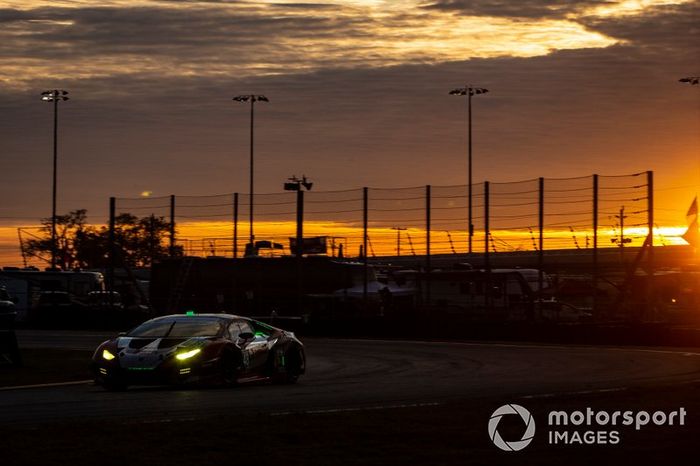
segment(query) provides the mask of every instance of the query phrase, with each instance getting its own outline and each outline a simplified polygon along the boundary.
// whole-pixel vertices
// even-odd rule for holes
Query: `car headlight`
[[[102,356],[102,358],[108,361],[115,359],[116,356],[106,349],[103,349]]]
[[[176,357],[179,360],[185,360],[190,358],[196,355],[201,352],[201,349],[197,348],[192,350],[185,352],[177,354]]]

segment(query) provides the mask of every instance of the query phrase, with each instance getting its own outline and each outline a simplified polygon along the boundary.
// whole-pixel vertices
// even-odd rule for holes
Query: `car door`
[[[239,321],[233,321],[228,327],[228,336],[238,349],[241,355],[242,371],[244,375],[250,372],[251,362],[250,351],[248,347],[249,340],[242,339],[240,336],[242,331]]]
[[[246,320],[240,320],[238,323],[241,334],[247,333],[254,336],[252,338],[247,340],[243,343],[249,359],[249,370],[252,372],[260,372],[264,367],[267,361],[268,353],[268,342],[266,336],[262,335],[256,334],[255,330]]]

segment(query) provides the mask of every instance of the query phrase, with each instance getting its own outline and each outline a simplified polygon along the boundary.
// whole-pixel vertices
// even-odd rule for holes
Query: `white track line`
[[[620,351],[641,352],[679,355],[688,356],[700,356],[700,352],[689,352],[685,350],[658,350],[645,348],[633,347],[587,345],[540,344],[514,343],[465,342],[446,341],[408,340],[369,339],[353,339],[349,338],[339,339],[324,339],[323,340],[351,342],[369,342],[392,343],[406,343],[428,345],[432,345],[437,344],[451,346],[474,346],[493,347],[516,348],[551,349],[560,349],[564,350],[579,349],[594,349]]]
[[[0,387],[0,391],[4,391],[24,389],[43,388],[64,386],[79,385],[87,384],[93,382],[93,380],[82,380],[80,381],[62,382],[30,385],[10,386]]]
[[[614,388],[596,389],[576,391],[567,392],[551,393],[529,395],[521,396],[520,398],[526,399],[549,398],[563,396],[580,395],[602,393],[623,391],[627,390],[627,387],[616,387]]]
[[[344,408],[338,408],[318,409],[294,411],[287,411],[270,413],[270,416],[282,416],[298,414],[328,414],[348,412],[353,412],[368,411],[390,409],[397,409],[421,407],[439,406],[442,403],[432,402],[427,403],[416,403],[392,405],[383,405],[366,407]]]

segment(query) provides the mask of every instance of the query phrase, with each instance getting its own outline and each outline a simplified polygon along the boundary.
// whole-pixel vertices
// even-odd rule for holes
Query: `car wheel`
[[[225,351],[220,359],[219,368],[219,378],[222,385],[227,386],[233,386],[237,384],[239,369],[235,355],[230,351]]]
[[[305,358],[302,351],[299,347],[293,346],[286,351],[280,359],[276,361],[275,368],[275,373],[272,379],[274,383],[285,384],[292,384],[296,383],[299,377],[304,371]]]

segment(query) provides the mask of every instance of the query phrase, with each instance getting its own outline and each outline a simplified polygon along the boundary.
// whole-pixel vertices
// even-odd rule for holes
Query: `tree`
[[[77,267],[81,266],[76,262],[75,238],[83,235],[88,227],[86,227],[87,212],[84,208],[69,212],[68,214],[56,216],[56,252],[57,266],[64,269]],[[37,239],[31,239],[27,241],[26,246],[29,253],[36,254],[40,256],[45,253],[50,255],[52,251],[51,230],[52,232],[52,222],[51,218],[46,218],[41,220],[42,226],[41,231],[44,237]]]
[[[57,240],[58,246],[57,263],[62,269],[77,268],[106,268],[109,264],[110,243],[109,238],[109,227],[103,226],[98,228],[87,225],[87,210],[81,209],[57,217]],[[170,230],[170,223],[163,218],[152,215],[140,218],[128,213],[122,213],[115,217],[115,238],[116,266],[145,267],[151,266],[154,261],[168,257],[170,252],[165,240]],[[42,219],[43,238],[28,240],[26,246],[29,252],[40,255],[51,252],[51,219]],[[182,246],[176,246],[174,254],[181,257],[183,251]]]
[[[171,225],[161,217],[151,215],[140,219],[133,215],[125,213],[115,217],[115,242],[119,258],[127,265],[134,267],[150,267],[154,261],[169,257],[169,248],[165,243],[164,238],[168,235]],[[175,256],[182,256],[182,246],[176,246]],[[108,237],[108,230],[104,227],[104,234]]]

